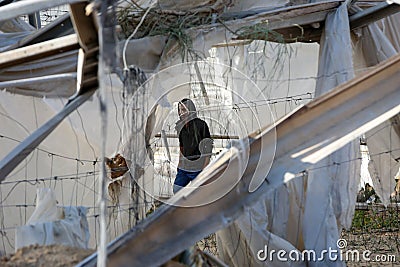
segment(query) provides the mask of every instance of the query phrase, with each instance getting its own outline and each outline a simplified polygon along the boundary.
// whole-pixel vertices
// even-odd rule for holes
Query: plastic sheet
[[[57,201],[54,192],[49,188],[38,188],[37,191],[36,207],[33,213],[27,222],[27,224],[34,224],[39,223],[50,222],[62,219],[64,216],[62,208],[57,208]]]
[[[360,177],[355,171],[357,167],[353,165],[361,162],[354,161],[347,164],[336,164],[355,158],[354,142],[347,145],[316,164],[316,166],[329,166],[309,171],[309,175],[304,215],[303,230],[304,244],[306,249],[313,249],[318,253],[327,248],[336,248],[342,226],[350,227],[354,208],[358,184]],[[352,57],[352,50],[347,9],[347,5],[343,4],[336,11],[329,14],[326,19],[324,31],[321,40],[321,44],[318,77],[316,88],[316,97],[330,91],[330,90],[354,77]],[[344,266],[343,262],[339,261],[333,262],[325,258],[324,266]],[[310,266],[317,266],[322,263],[309,262]]]
[[[20,248],[34,244],[44,245],[59,244],[88,249],[89,235],[88,223],[86,217],[87,209],[84,207],[62,207],[60,213],[58,210],[53,192],[48,188],[38,189],[38,200],[36,209],[26,225],[17,228],[15,234],[16,238],[15,247],[16,250]]]
[[[245,211],[244,215],[242,216],[231,225],[217,233],[218,250],[220,255],[229,266],[306,266],[306,263],[299,261],[295,262],[289,261],[281,261],[277,260],[276,255],[271,257],[271,251],[277,251],[282,250],[287,252],[288,254],[296,252],[302,254],[291,243],[267,230],[268,226],[265,217],[267,213],[265,203],[260,201],[258,204]]]

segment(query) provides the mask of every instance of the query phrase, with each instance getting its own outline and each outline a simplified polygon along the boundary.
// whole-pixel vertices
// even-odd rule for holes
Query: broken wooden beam
[[[88,88],[98,87],[99,84],[98,79],[98,71],[99,39],[96,25],[94,21],[95,19],[92,14],[87,15],[86,12],[87,3],[76,3],[70,5],[70,14],[73,26],[76,32],[80,48],[78,53],[77,72],[77,89],[76,93],[73,97],[81,94],[83,89]]]
[[[78,40],[76,34],[72,34],[67,36],[66,36],[28,46],[9,51],[4,52],[0,54],[0,69],[16,65],[37,59],[41,59],[45,57],[50,56],[64,52],[74,50],[79,48]]]
[[[78,36],[78,39],[81,47],[86,53],[91,49],[93,44],[98,44],[98,34],[96,26],[92,14],[86,15],[85,9],[88,3],[76,3],[70,5],[70,14],[74,29]]]
[[[327,2],[310,3],[306,4],[280,8],[261,12],[252,11],[246,16],[235,14],[231,15],[225,14],[221,16],[222,20],[218,23],[193,28],[188,31],[191,32],[204,29],[225,28],[236,35],[235,39],[240,40],[250,39],[289,43],[294,42],[319,42],[325,19],[328,13],[333,11],[345,1],[325,1]],[[394,3],[380,2],[375,2],[376,6],[371,7],[351,16],[350,21],[351,30],[364,26],[400,11],[400,6]]]
[[[396,13],[400,12],[400,5],[392,2],[382,2],[373,7],[368,8],[353,15],[349,17],[350,25],[352,30],[355,29],[366,26],[371,23],[375,22],[383,18],[387,17]]]

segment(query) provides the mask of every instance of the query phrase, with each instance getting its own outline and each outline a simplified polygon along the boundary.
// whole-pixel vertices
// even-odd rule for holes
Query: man
[[[206,166],[209,162],[213,144],[207,123],[197,117],[197,112],[194,104],[190,99],[184,98],[178,104],[178,112],[180,119],[176,124],[176,128],[179,138],[180,152],[177,173],[174,183],[173,192],[175,193],[185,186],[191,181],[195,179],[198,175]]]

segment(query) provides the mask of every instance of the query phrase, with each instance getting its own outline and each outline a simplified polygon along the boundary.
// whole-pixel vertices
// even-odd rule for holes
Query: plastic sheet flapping
[[[329,166],[313,170],[309,174],[303,224],[304,245],[306,249],[314,249],[318,253],[325,249],[332,248],[336,249],[342,227],[350,227],[354,209],[358,184],[360,177],[359,172],[360,162],[352,161],[345,164],[340,163],[356,158],[357,142],[353,141],[342,148],[316,164],[316,166]],[[334,12],[327,15],[325,29],[321,39],[321,44],[318,77],[316,88],[316,97],[330,91],[330,90],[354,77],[352,57],[352,50],[347,9],[347,5],[342,5]],[[334,262],[325,259],[324,266],[344,266],[344,262],[338,261]],[[310,262],[310,266],[316,266],[321,263]]]

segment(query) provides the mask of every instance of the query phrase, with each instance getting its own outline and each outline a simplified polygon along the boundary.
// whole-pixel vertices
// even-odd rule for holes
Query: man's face
[[[178,114],[181,120],[183,120],[188,117],[189,113],[188,109],[187,108],[183,103],[179,103],[178,106]]]

